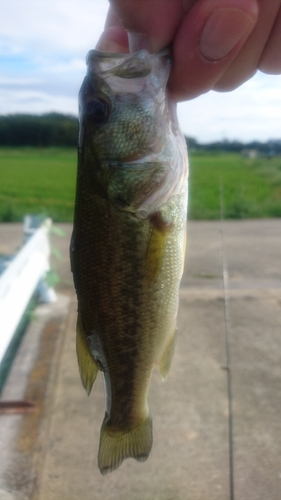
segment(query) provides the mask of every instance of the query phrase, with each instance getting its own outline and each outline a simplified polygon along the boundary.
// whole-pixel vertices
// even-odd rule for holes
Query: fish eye
[[[93,98],[84,104],[84,114],[93,124],[100,125],[105,123],[108,121],[110,114],[110,108],[109,104],[105,99],[101,98]]]

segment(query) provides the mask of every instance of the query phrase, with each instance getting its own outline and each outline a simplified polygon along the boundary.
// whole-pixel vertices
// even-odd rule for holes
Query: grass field
[[[220,200],[222,199],[224,207],[224,214],[226,218],[248,218],[281,217],[281,157],[248,159],[243,157],[239,154],[223,153],[196,153],[190,156],[190,190],[189,219],[216,219],[220,217]]]
[[[198,153],[190,154],[190,190],[189,219],[215,219],[220,217],[220,199],[223,198],[226,218],[281,217],[281,157],[269,159],[263,158],[247,159],[238,154],[212,153]],[[13,149],[7,148],[0,148],[0,222],[21,221],[25,213],[37,213],[49,215],[55,221],[71,222],[73,217],[76,171],[76,151],[72,149],[54,148],[46,149],[24,148]]]
[[[11,149],[7,148],[0,148],[0,221],[15,221],[22,220],[23,215],[27,213],[36,213],[45,214],[52,217],[54,221],[72,221],[74,201],[76,173],[77,154],[74,149],[50,148],[46,149],[28,148]]]

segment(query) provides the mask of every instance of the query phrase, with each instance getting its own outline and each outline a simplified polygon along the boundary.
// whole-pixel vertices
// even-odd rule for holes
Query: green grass
[[[220,215],[220,201],[222,197],[225,218],[236,218],[281,217],[281,156],[270,159],[266,158],[249,159],[243,158],[240,154],[222,153],[195,153],[190,156],[190,174],[189,193],[190,197],[189,208],[189,219],[218,219]]]
[[[51,148],[44,149],[30,148],[20,148],[16,149],[0,148],[0,220],[5,222],[21,220],[26,213],[36,213],[50,216],[55,221],[72,221],[73,215],[75,188],[77,155],[75,149]]]
[[[190,188],[189,219],[216,219],[220,217],[220,186],[222,186],[225,218],[281,217],[281,156],[270,159],[263,158],[247,159],[238,154],[222,153],[198,153],[190,154]],[[71,222],[73,218],[77,156],[75,149],[57,148],[42,149],[30,148],[0,148],[0,222],[20,221],[26,213],[33,213],[42,214],[52,217],[55,222]]]

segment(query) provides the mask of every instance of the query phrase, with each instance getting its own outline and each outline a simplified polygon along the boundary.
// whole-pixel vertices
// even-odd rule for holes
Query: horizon
[[[19,113],[40,114],[50,112],[78,115],[78,92],[86,71],[85,58],[87,51],[94,47],[102,31],[108,5],[107,0],[51,0],[40,4],[34,0],[27,0],[23,3],[13,0],[2,0],[2,15],[0,21],[0,56],[1,66],[0,85],[2,97],[0,108],[0,115]],[[258,72],[255,76],[236,90],[228,93],[209,92],[191,101],[178,104],[178,117],[184,135],[195,138],[200,142],[212,142],[224,140],[250,142],[257,140],[265,142],[271,139],[279,139],[281,132],[280,122],[281,112],[281,75],[268,75]]]
[[[251,146],[256,143],[259,146],[268,146],[272,142],[275,144],[281,145],[281,132],[280,136],[276,138],[269,138],[266,140],[256,140],[256,139],[248,141],[242,140],[229,140],[228,138],[224,138],[216,140],[211,141],[203,142],[199,140],[194,136],[184,134],[186,141],[193,141],[196,143],[193,145],[188,145],[188,148],[205,147],[211,146],[216,144],[223,145],[241,145],[246,147]],[[73,120],[79,121],[79,116],[69,113],[64,113],[52,110],[48,112],[42,113],[10,113],[3,115],[0,114],[0,125],[2,118],[15,117],[23,117],[42,118],[51,116],[56,115]],[[9,148],[9,145],[3,143],[3,146],[7,145]]]

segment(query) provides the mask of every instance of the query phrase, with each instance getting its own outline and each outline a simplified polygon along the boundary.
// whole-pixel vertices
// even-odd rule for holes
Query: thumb
[[[231,63],[238,53],[256,24],[258,16],[258,6],[255,0],[199,0],[188,13],[182,22],[175,36],[173,46],[173,65],[168,87],[177,100],[191,99],[212,89]]]
[[[109,27],[106,27],[99,39],[96,46],[96,49],[107,52],[126,53],[129,51],[128,42],[128,37],[126,32],[122,26],[113,26]]]

